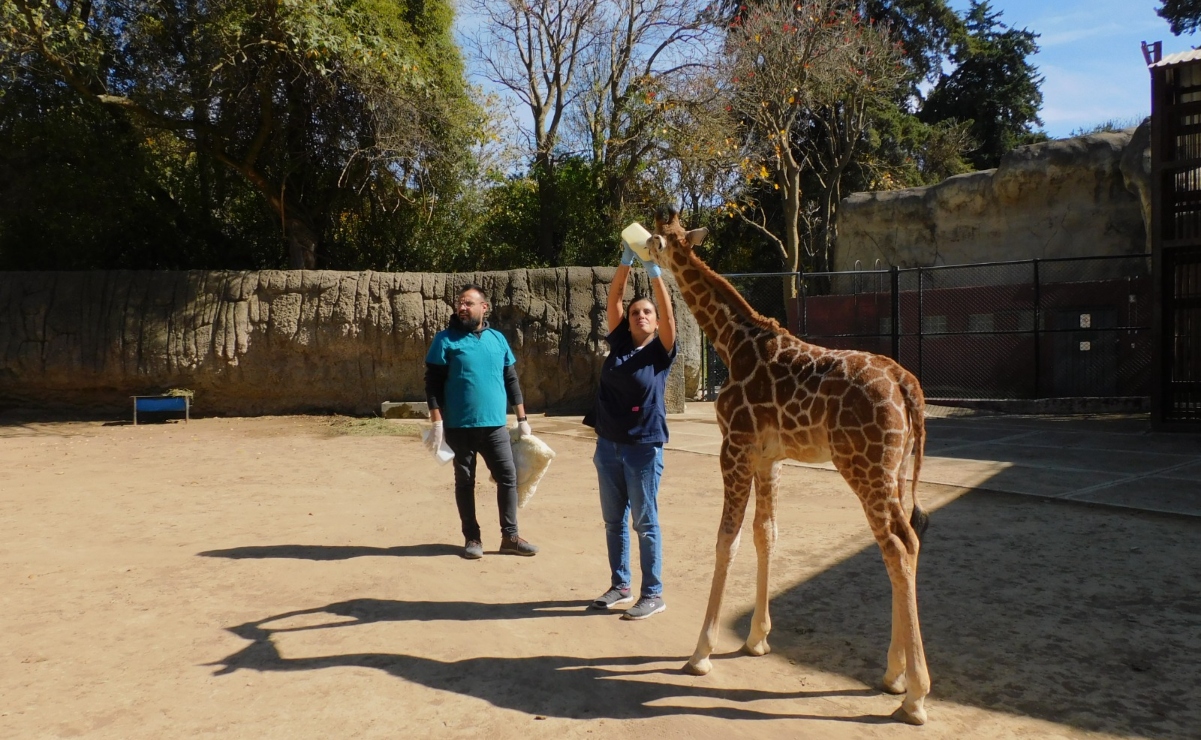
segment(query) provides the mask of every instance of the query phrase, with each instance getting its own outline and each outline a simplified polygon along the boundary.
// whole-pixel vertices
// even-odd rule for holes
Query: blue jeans
[[[611,585],[616,588],[629,588],[631,580],[629,563],[630,543],[626,519],[632,514],[633,527],[638,536],[642,576],[641,597],[659,596],[662,592],[661,573],[662,550],[657,501],[659,483],[663,469],[662,445],[623,445],[598,437],[594,461],[598,474],[602,514],[606,529],[608,557],[612,575]]]

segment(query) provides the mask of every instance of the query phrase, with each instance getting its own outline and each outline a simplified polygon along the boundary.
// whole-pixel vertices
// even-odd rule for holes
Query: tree
[[[382,217],[401,209],[430,211],[441,172],[450,168],[470,133],[473,109],[450,34],[451,10],[441,2],[405,4],[372,0],[218,0],[214,2],[147,0],[121,3],[30,0],[0,0],[0,43],[3,67],[52,86],[58,84],[137,131],[169,133],[190,163],[200,198],[221,184],[215,172],[232,173],[262,199],[287,241],[290,267],[314,267],[325,234],[336,242],[341,231],[379,230]]]
[[[94,106],[82,106],[71,90],[42,86],[25,76],[5,79],[0,96],[0,270],[191,267],[176,260],[179,255],[221,254],[228,243],[226,235],[189,209],[174,208],[179,202],[170,192],[168,163],[179,164],[170,149],[170,136],[147,140],[134,127]],[[231,260],[230,267],[250,267],[244,260]]]
[[[964,34],[963,21],[945,0],[862,0],[862,14],[870,21],[889,29],[890,36],[901,45],[904,63],[912,73],[911,86],[903,88],[906,95],[917,96],[916,84],[922,80],[934,80],[940,74],[943,61]]]
[[[888,38],[887,30],[861,20],[855,4],[838,0],[800,0],[757,5],[735,21],[727,42],[729,86],[729,114],[742,130],[737,137],[744,149],[742,164],[747,186],[760,180],[776,194],[780,217],[774,230],[765,211],[757,206],[753,188],[748,187],[732,211],[752,225],[778,249],[785,270],[795,272],[802,267],[802,252],[806,269],[825,270],[830,263],[834,235],[833,222],[841,194],[842,179],[862,147],[876,106],[890,101],[905,77],[897,45]],[[815,182],[819,191],[806,198],[804,178]]]
[[[1034,127],[1042,125],[1038,113],[1042,103],[1041,83],[1043,79],[1028,58],[1037,52],[1036,33],[1007,27],[1000,23],[1001,12],[993,12],[987,0],[972,0],[966,19],[968,35],[951,56],[956,68],[951,73],[942,75],[920,111],[920,119],[928,123],[952,120],[963,122],[972,121],[968,131],[978,147],[968,155],[976,169],[996,167],[1003,155],[1017,146],[1045,139]]]
[[[1161,7],[1156,11],[1158,15],[1168,21],[1171,32],[1175,35],[1179,36],[1186,33],[1191,34],[1201,27],[1201,0],[1161,0]]]
[[[473,56],[483,68],[485,77],[514,95],[529,111],[531,124],[530,133],[534,177],[538,185],[539,226],[536,247],[538,260],[545,265],[560,264],[564,243],[560,222],[560,206],[556,192],[556,151],[565,115],[580,93],[576,80],[588,47],[597,42],[595,23],[600,0],[510,0],[496,1],[474,0],[470,7],[479,19],[478,31],[469,41]]]
[[[681,92],[696,75],[711,66],[711,49],[717,37],[713,13],[692,0],[601,0],[596,18],[602,41],[587,48],[581,83],[582,91],[570,118],[582,134],[582,143],[596,168],[601,211],[609,232],[621,231],[630,195],[644,184],[638,182],[652,158],[662,154],[662,131],[665,115],[677,104]],[[637,205],[645,210],[658,204],[642,202]]]

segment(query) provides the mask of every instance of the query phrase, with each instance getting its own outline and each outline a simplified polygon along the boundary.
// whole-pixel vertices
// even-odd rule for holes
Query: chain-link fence
[[[1151,294],[1150,261],[1147,255],[1029,260],[954,266],[827,273],[742,274],[725,276],[757,311],[778,321],[804,340],[830,348],[863,350],[893,357],[918,377],[929,398],[1012,399],[1093,396],[1149,396],[1151,377]],[[703,392],[711,400],[726,379],[726,369],[706,341]]]

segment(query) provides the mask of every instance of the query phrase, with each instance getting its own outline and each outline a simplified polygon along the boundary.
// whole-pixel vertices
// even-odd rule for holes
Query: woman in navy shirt
[[[664,397],[667,376],[676,354],[676,329],[670,298],[658,265],[652,262],[643,264],[653,287],[655,299],[637,298],[630,304],[628,319],[624,314],[622,302],[631,266],[637,258],[627,245],[608,294],[607,311],[609,354],[603,363],[594,412],[584,422],[595,427],[598,437],[594,461],[598,474],[602,514],[605,524],[612,587],[592,603],[594,608],[609,609],[634,601],[631,593],[630,548],[627,521],[632,512],[632,525],[638,537],[642,580],[639,601],[622,616],[627,619],[643,619],[665,610],[661,578],[662,549],[657,500],[663,465],[663,446],[668,438]]]

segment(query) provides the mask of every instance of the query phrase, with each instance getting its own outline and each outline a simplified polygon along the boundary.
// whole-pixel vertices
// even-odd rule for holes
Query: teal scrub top
[[[515,364],[515,357],[503,334],[491,327],[477,333],[469,333],[451,329],[440,331],[435,337],[426,356],[426,363],[448,366],[444,403],[441,409],[445,427],[450,428],[505,426],[508,403],[504,383],[504,368]]]

